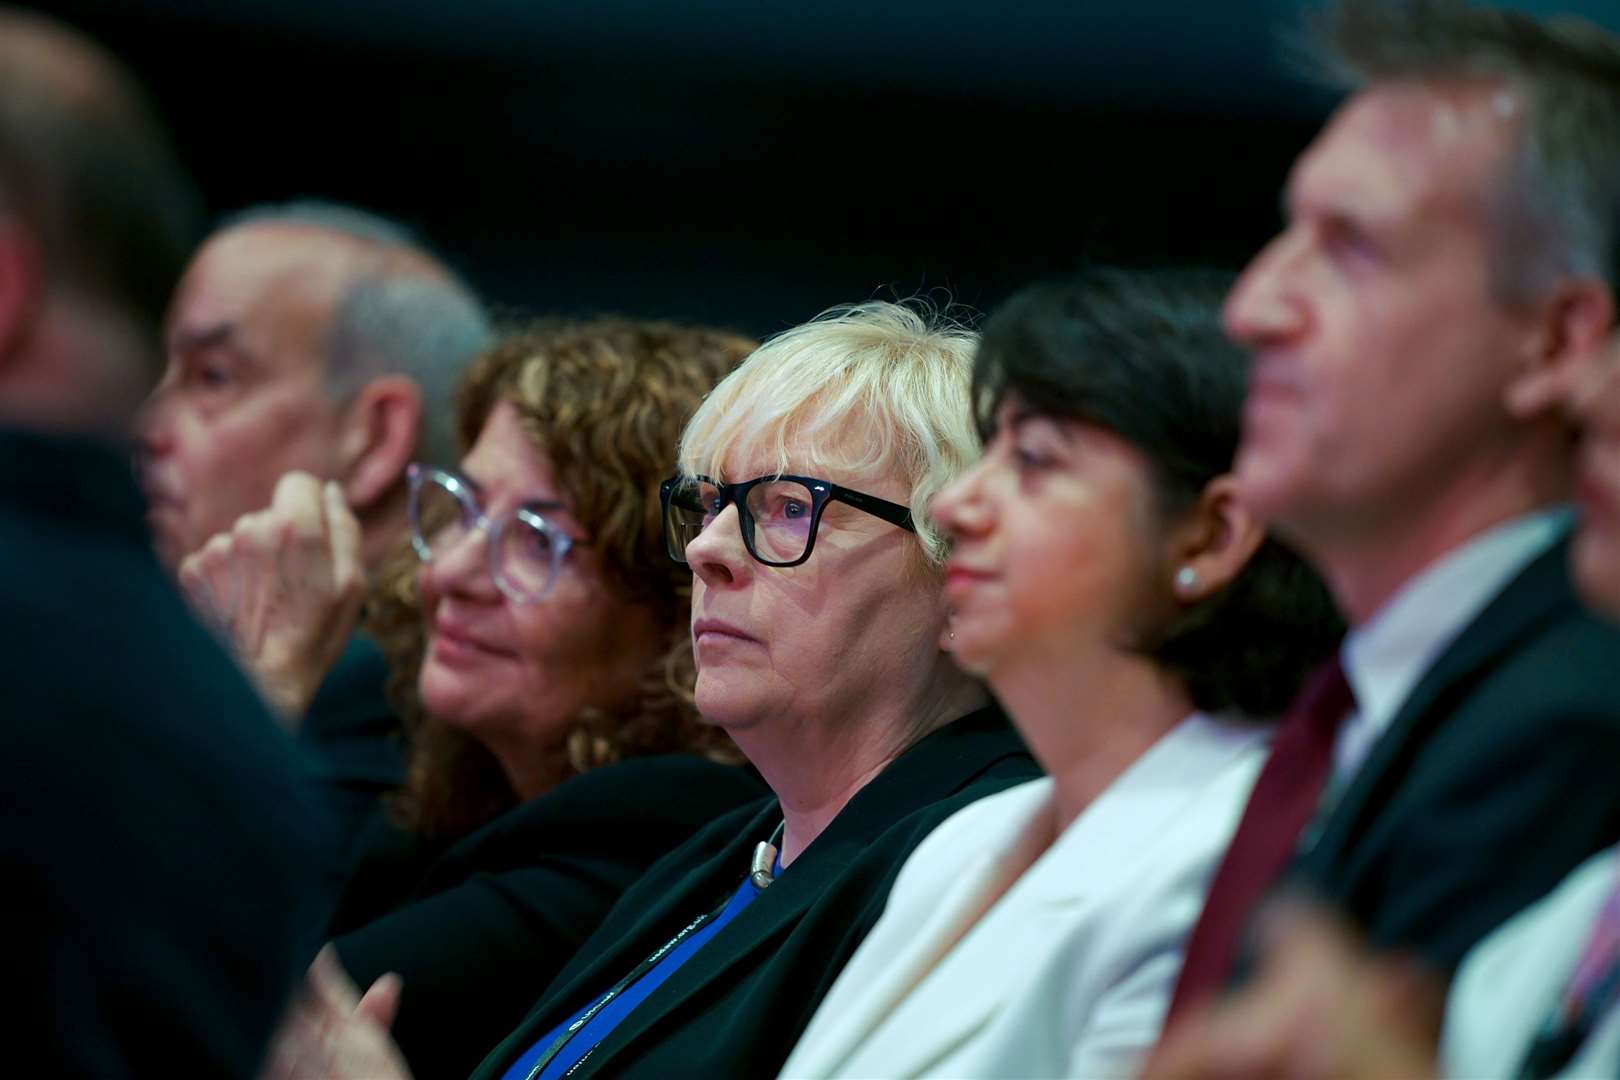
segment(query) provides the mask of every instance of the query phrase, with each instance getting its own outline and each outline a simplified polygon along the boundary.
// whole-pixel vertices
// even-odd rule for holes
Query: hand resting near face
[[[366,594],[359,523],[345,503],[338,485],[295,470],[279,479],[270,508],[242,516],[230,531],[218,534],[182,562],[178,577],[186,597],[199,616],[220,630],[266,699],[290,727],[296,730],[323,679],[342,653],[357,620]]]

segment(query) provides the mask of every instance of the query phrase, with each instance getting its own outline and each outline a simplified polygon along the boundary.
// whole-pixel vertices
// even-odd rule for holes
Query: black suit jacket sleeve
[[[335,939],[340,959],[362,987],[389,970],[402,975],[405,987],[393,1032],[418,1080],[466,1076],[488,1051],[520,1021],[540,989],[554,977],[623,893],[648,867],[721,815],[762,798],[767,789],[750,769],[717,764],[691,755],[669,755],[622,762],[583,774],[508,814],[445,852],[431,869],[413,899],[391,912]]]
[[[1620,839],[1620,785],[1612,782],[1609,763],[1620,758],[1620,632],[1582,612],[1567,581],[1567,546],[1559,545],[1525,571],[1455,642],[1418,684],[1299,868],[1307,885],[1345,909],[1378,945],[1415,951],[1440,968],[1451,969],[1481,936],[1546,892],[1589,855]]]
[[[5,750],[0,755],[0,874],[8,916],[7,971],[15,996],[0,1025],[8,1076],[252,1077],[289,992],[318,947],[338,864],[330,818],[295,744],[282,733],[217,643],[194,623],[152,556],[126,456],[107,448],[0,432],[0,461],[16,452],[31,468],[0,471],[0,681],[5,690]]]
[[[328,789],[330,803],[337,814],[341,835],[347,843],[360,833],[385,794],[398,788],[405,781],[405,744],[400,722],[384,694],[389,668],[378,646],[367,635],[356,633],[322,683],[303,720],[298,737],[314,758],[318,776]]]

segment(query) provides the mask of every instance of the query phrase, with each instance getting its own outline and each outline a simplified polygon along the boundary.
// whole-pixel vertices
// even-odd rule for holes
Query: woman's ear
[[[1235,479],[1228,473],[1214,478],[1205,487],[1196,505],[1189,511],[1172,538],[1169,571],[1173,596],[1184,606],[1199,602],[1230,584],[1242,571],[1266,537],[1264,528],[1237,497]]]
[[[340,447],[343,492],[347,503],[359,513],[383,499],[400,481],[415,452],[422,410],[422,397],[416,382],[403,375],[386,375],[372,380],[359,390],[346,413]]]

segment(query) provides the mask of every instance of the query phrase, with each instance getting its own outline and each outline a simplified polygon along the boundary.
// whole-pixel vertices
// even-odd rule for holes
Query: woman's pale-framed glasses
[[[503,594],[516,603],[537,603],[549,593],[561,571],[562,561],[576,541],[543,516],[543,511],[563,509],[559,502],[530,502],[492,520],[484,511],[476,483],[451,471],[413,462],[408,468],[408,513],[412,546],[424,563],[458,545],[469,533],[482,530],[487,538],[487,559],[492,578]]]

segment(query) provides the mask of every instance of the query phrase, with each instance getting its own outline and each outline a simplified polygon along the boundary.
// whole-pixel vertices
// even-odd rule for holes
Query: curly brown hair
[[[668,647],[625,701],[612,710],[590,709],[576,717],[567,740],[567,762],[556,779],[631,756],[686,751],[737,763],[742,759],[724,732],[699,720],[693,699],[695,674],[689,633],[690,571],[669,559],[663,548],[659,482],[671,471],[681,430],[708,391],[757,346],[742,336],[715,330],[620,318],[546,320],[507,334],[471,364],[459,386],[459,435],[464,452],[472,446],[497,403],[508,402],[517,408],[525,433],[549,462],[572,514],[592,535],[606,583],[626,597],[650,606],[668,632]],[[414,551],[407,544],[382,567],[368,604],[367,625],[390,661],[389,697],[405,723],[411,746],[406,783],[393,805],[396,822],[434,838],[464,835],[519,802],[495,756],[473,737],[425,713],[417,695],[417,681],[426,643]]]

